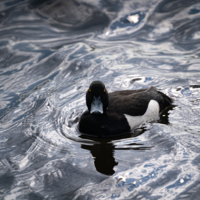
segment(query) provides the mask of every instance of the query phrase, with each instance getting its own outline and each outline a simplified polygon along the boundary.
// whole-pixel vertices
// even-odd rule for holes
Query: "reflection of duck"
[[[113,175],[115,172],[113,168],[119,164],[115,161],[114,154],[114,147],[112,144],[108,144],[106,143],[104,144],[94,144],[93,146],[89,145],[82,145],[81,148],[85,149],[90,150],[91,153],[94,158],[94,163],[97,171],[103,174],[108,175]]]
[[[159,117],[159,113],[162,111],[172,103],[172,100],[167,96],[161,92],[157,91],[153,86],[148,89],[132,90],[117,91],[108,94],[104,84],[99,81],[95,81],[91,83],[91,84],[86,94],[86,103],[89,111],[84,112],[81,117],[79,123],[79,128],[80,132],[92,135],[101,136],[108,136],[117,135],[122,133],[127,132],[133,129],[142,123],[149,120],[157,120]]]
[[[112,140],[109,138],[95,138],[85,135],[81,135],[80,137],[84,139],[89,140],[87,139],[94,141],[94,145],[93,142],[88,144],[86,143],[81,145],[81,149],[89,150],[92,155],[94,159],[94,164],[97,171],[103,174],[108,175],[112,175],[116,172],[114,168],[119,164],[116,160],[115,153],[116,155],[116,150],[121,152],[122,151],[133,150],[135,151],[140,150],[138,151],[148,150],[152,148],[149,146],[144,146],[144,144],[140,143],[123,143],[124,145],[125,146],[121,145],[118,147],[116,146],[114,140],[120,141],[119,140],[127,138],[125,139],[136,137],[141,134],[145,131],[145,127],[136,134],[126,134],[126,136],[123,135],[118,137],[112,138]]]

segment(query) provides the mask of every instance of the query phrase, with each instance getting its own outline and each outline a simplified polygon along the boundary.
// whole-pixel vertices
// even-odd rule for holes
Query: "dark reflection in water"
[[[96,7],[92,5],[85,2],[82,2],[70,0],[67,1],[63,0],[59,0],[55,1],[51,0],[48,0],[44,1],[30,1],[30,8],[35,10],[37,14],[41,15],[44,19],[46,19],[49,23],[57,28],[72,30],[77,30],[78,32],[83,31],[86,29],[95,29],[95,31],[100,30],[109,24],[109,19],[107,15],[99,9]]]
[[[0,5],[0,198],[5,200],[14,199],[122,199],[199,199],[200,184],[199,180],[200,172],[199,158],[200,148],[200,108],[200,2],[184,0],[126,0],[94,0],[20,0],[1,0]],[[174,99],[174,105],[165,110],[158,121],[147,122],[131,133],[115,138],[93,138],[80,134],[76,129],[79,118],[86,108],[85,101],[85,93],[90,83],[95,80],[100,80],[104,82],[109,92],[118,90],[141,89],[154,86]]]
[[[160,115],[160,117],[159,122],[163,124],[169,124],[170,123],[169,120],[169,112],[173,110],[176,106],[174,105],[172,105],[168,107],[164,110],[162,112]]]
[[[103,174],[108,175],[113,175],[115,172],[113,168],[119,163],[115,161],[114,154],[114,147],[116,147],[112,144],[105,143],[101,143],[99,144],[94,144],[93,146],[85,145],[81,145],[81,148],[88,150],[89,150],[94,158],[94,164],[97,171]]]

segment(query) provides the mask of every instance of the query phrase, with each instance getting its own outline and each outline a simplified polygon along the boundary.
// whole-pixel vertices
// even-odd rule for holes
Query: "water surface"
[[[88,0],[75,1],[69,0],[44,1],[34,0],[1,0],[0,5],[0,197],[5,200],[16,199],[117,199],[198,199],[200,194],[200,92],[200,2],[183,0],[137,0],[133,1],[107,0],[92,1]],[[153,85],[174,99],[174,105],[163,113],[159,121],[145,123],[132,133],[115,138],[99,139],[81,135],[77,128],[78,121],[82,112],[86,109],[85,100],[85,92],[93,80],[100,80],[104,82],[109,92],[118,90],[147,88]]]

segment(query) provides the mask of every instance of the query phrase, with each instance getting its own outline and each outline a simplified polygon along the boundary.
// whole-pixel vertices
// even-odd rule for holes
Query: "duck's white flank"
[[[158,120],[159,118],[159,105],[157,101],[153,100],[151,100],[148,105],[148,107],[145,113],[143,114],[145,115],[139,116],[132,116],[125,114],[124,114],[128,122],[131,129],[131,130],[143,123],[147,121],[154,120]]]

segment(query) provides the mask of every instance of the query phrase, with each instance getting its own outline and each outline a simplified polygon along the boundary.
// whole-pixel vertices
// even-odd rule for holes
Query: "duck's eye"
[[[91,89],[89,87],[89,92],[91,92]]]
[[[105,87],[104,89],[104,93],[106,91]]]

